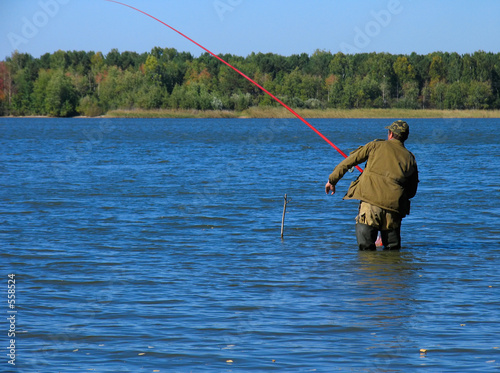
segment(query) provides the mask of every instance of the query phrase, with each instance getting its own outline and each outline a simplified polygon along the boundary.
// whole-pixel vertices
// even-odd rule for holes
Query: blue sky
[[[482,50],[489,52],[500,52],[500,0],[308,0],[123,0],[129,4],[147,12],[189,36],[215,53],[228,53],[245,56],[253,52],[270,52],[285,55],[304,53],[312,54],[317,49],[335,52],[340,51],[350,53],[383,52],[408,54],[414,52],[425,54],[437,51],[457,52],[461,54]],[[154,20],[128,8],[102,0],[0,0],[2,19],[0,26],[0,61],[10,56],[15,49],[37,56],[59,50],[101,51],[105,54],[114,48],[123,51],[149,52],[155,46],[175,48],[180,51],[188,51],[197,56],[203,52],[200,48]]]

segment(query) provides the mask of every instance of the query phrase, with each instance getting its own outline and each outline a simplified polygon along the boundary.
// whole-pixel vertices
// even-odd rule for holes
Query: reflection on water
[[[411,298],[412,286],[416,272],[413,261],[412,254],[407,252],[377,252],[367,253],[360,251],[358,254],[358,261],[357,265],[352,265],[355,269],[355,274],[358,279],[356,283],[365,290],[368,295],[366,299],[359,299],[365,302],[373,302],[368,305],[385,308],[388,314],[394,314],[396,310],[395,307],[408,304],[408,300]]]
[[[364,319],[366,327],[372,330],[368,349],[374,351],[374,356],[378,368],[390,367],[396,361],[404,356],[404,346],[413,345],[411,328],[415,315],[412,304],[412,300],[415,296],[415,279],[418,275],[418,267],[411,252],[400,252],[386,251],[370,252],[358,251],[353,266],[359,291],[356,295],[360,306],[366,315]]]

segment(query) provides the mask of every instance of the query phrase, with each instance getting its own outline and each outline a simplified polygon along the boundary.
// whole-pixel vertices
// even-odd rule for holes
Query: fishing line
[[[338,152],[345,158],[348,156],[340,149],[318,130],[290,107],[255,81],[239,70],[203,46],[181,32],[157,18],[141,10],[127,4],[118,1],[112,0],[104,0],[110,2],[111,2],[125,6],[143,14],[159,22],[177,33],[193,43],[226,65],[252,83],[284,107],[314,131],[318,135]],[[355,166],[360,172],[364,171],[358,166]]]

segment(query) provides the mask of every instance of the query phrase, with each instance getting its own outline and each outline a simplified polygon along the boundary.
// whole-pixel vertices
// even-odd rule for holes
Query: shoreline
[[[321,119],[372,119],[415,118],[425,119],[446,118],[500,118],[500,110],[460,110],[412,109],[294,109],[302,118]],[[166,118],[191,118],[208,119],[212,118],[217,119],[225,118],[234,119],[247,119],[251,118],[258,119],[291,118],[295,118],[295,116],[285,108],[277,107],[269,107],[263,108],[253,107],[240,112],[221,110],[222,111],[180,110],[169,109],[147,110],[138,109],[130,110],[112,110],[103,115],[94,117],[80,116],[70,117],[74,118]],[[0,118],[54,118],[46,116],[5,116]]]

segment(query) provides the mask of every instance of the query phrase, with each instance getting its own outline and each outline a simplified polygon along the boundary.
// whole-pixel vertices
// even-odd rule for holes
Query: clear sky
[[[341,51],[349,53],[383,52],[408,54],[414,52],[425,54],[437,51],[457,52],[461,54],[482,50],[489,52],[500,52],[500,0],[147,0],[123,0],[129,4],[147,12],[189,36],[215,53],[230,53],[244,57],[253,52],[270,52],[287,56],[293,54],[306,53],[311,54],[318,49],[333,52]],[[163,25],[144,15],[123,6],[102,0],[0,0],[0,61],[10,56],[14,50],[29,53],[35,57],[61,50],[101,51],[104,55],[114,48],[122,51],[149,52],[154,46],[171,47],[199,56],[203,51],[198,47]]]

